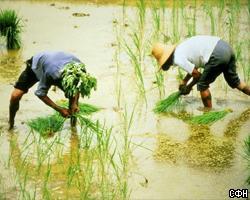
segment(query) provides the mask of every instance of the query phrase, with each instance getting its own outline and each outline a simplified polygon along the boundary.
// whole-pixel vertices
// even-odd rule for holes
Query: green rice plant
[[[51,166],[48,160],[47,169],[47,170],[45,174],[43,185],[42,191],[42,195],[43,199],[50,200],[51,198],[51,194],[48,183],[49,181],[49,179],[51,175]]]
[[[225,15],[225,7],[226,3],[225,0],[221,0],[216,2],[217,4],[218,11],[217,14],[217,26],[216,24],[217,28],[217,35],[222,35],[224,34],[223,31],[224,20],[223,22]]]
[[[161,11],[158,7],[158,5],[155,0],[152,5],[152,14],[154,31],[153,36],[153,41],[159,41],[161,40],[162,32],[162,26]],[[154,83],[156,83],[159,93],[160,98],[165,95],[164,78],[163,72],[159,70],[158,64],[155,61],[155,59],[152,59],[152,62],[155,69],[155,79]],[[163,6],[163,2],[160,0],[159,4]]]
[[[130,45],[128,45],[125,41],[124,44],[125,50],[128,55],[130,58],[130,60],[134,68],[135,73],[136,77],[136,84],[139,90],[141,95],[144,97],[145,97],[145,92],[146,94],[145,88],[143,75],[141,63],[138,56],[140,53],[139,37],[138,37],[137,33],[134,33],[132,37],[133,37],[133,40],[136,47],[136,51],[133,50]]]
[[[240,2],[237,0],[232,0],[229,5],[229,8],[227,16],[227,20],[226,24],[228,25],[228,30],[229,42],[234,48],[234,45],[236,41],[238,38],[237,36],[239,28],[239,20],[240,6]]]
[[[225,117],[228,113],[232,112],[232,110],[228,109],[220,111],[215,111],[205,112],[204,114],[196,116],[191,117],[188,121],[193,124],[211,124],[219,120],[220,120]]]
[[[7,45],[7,49],[19,49],[21,45],[20,33],[21,33],[22,28],[21,24],[21,20],[17,15],[15,11],[16,10],[1,10],[0,13],[0,36],[4,36],[6,37]]]
[[[30,128],[37,132],[41,134],[41,136],[49,136],[54,133],[59,131],[62,130],[65,119],[58,114],[57,113],[46,117],[40,117],[31,120],[27,123]]]
[[[184,0],[180,0],[181,13],[182,19],[182,26],[185,26],[186,30],[184,31],[187,31],[187,35],[184,36],[186,37],[190,37],[194,35],[196,35],[196,21],[197,5],[197,1],[195,0],[192,1],[192,6],[186,6]]]
[[[153,24],[154,36],[155,40],[159,41],[160,40],[161,30],[161,16],[160,9],[158,8],[156,3],[154,2],[152,6],[152,14]]]
[[[75,114],[75,116],[79,119],[80,125],[81,127],[85,127],[91,130],[97,134],[100,132],[105,131],[100,128],[100,124],[99,121],[93,122],[95,121],[93,121],[88,118],[87,118],[80,114]]]
[[[180,36],[179,23],[179,11],[178,7],[179,5],[179,1],[173,1],[172,14],[172,41],[173,43],[177,43],[180,39],[181,34]]]
[[[165,99],[161,100],[158,102],[157,103],[154,109],[152,110],[156,113],[172,112],[173,111],[177,108],[179,108],[181,104],[180,103],[180,99],[181,95],[180,91],[176,91],[178,92],[175,92],[171,94]]]
[[[205,12],[210,19],[210,28],[211,32],[210,33],[211,35],[215,35],[215,21],[214,14],[214,10],[211,4],[210,3],[209,1],[207,4],[204,4],[203,8]]]
[[[85,64],[81,63],[77,63],[71,62],[66,65],[63,69],[62,74],[62,87],[63,87],[65,91],[66,97],[71,97],[79,93],[84,97],[85,96],[89,97],[92,89],[96,90],[97,84],[97,80],[88,73],[86,73]]]
[[[250,137],[249,135],[245,141],[244,142],[244,143],[245,155],[246,153],[245,157],[247,161],[248,172],[248,176],[246,180],[246,182],[249,186],[250,184]]]
[[[136,84],[139,90],[141,97],[143,97],[146,102],[146,93],[145,89],[143,73],[144,67],[144,62],[146,51],[148,47],[148,45],[145,36],[145,29],[146,5],[145,0],[138,0],[136,4],[137,13],[136,20],[136,24],[133,19],[132,23],[137,25],[136,27],[131,29],[131,33],[129,35],[129,41],[127,38],[123,39],[122,46],[126,53],[129,57],[132,65],[133,66],[136,78]]]
[[[79,114],[84,115],[90,115],[96,112],[100,111],[101,108],[98,107],[94,105],[85,103],[79,103],[79,106],[78,104],[80,111],[79,109]],[[68,107],[68,101],[64,100],[59,100],[61,101],[57,101],[58,104],[63,107]]]

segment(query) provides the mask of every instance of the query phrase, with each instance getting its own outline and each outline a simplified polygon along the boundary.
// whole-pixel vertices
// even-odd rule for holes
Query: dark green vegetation
[[[0,35],[6,37],[7,45],[7,49],[19,49],[21,45],[21,43],[20,34],[22,29],[21,23],[21,19],[19,18],[14,10],[1,10],[0,13]]]
[[[85,65],[82,63],[68,63],[63,70],[62,75],[63,79],[62,81],[62,85],[65,90],[65,93],[67,97],[71,97],[79,93],[84,97],[85,96],[89,97],[92,89],[96,90],[97,84],[97,79],[93,77],[89,75],[91,74],[86,73]]]

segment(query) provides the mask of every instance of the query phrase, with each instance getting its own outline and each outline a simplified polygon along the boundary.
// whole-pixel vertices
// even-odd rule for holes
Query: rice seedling
[[[228,32],[229,42],[234,48],[234,44],[237,39],[236,34],[238,33],[237,30],[239,30],[239,21],[238,23],[239,18],[240,8],[240,4],[238,0],[234,0],[230,2],[229,6],[227,22],[226,24],[228,25]]]
[[[41,136],[49,136],[54,134],[54,133],[59,131],[62,130],[65,119],[58,114],[54,114],[46,117],[39,117],[35,119],[31,120],[27,123],[30,128],[37,132],[41,134]]]
[[[180,39],[179,21],[179,8],[178,10],[179,1],[173,1],[172,14],[172,41],[173,43],[177,43]]]
[[[134,33],[132,37],[133,39],[133,41],[136,47],[136,51],[132,51],[134,50],[125,42],[124,43],[125,50],[130,58],[130,60],[134,68],[135,73],[136,77],[136,84],[139,90],[141,95],[145,98],[146,98],[145,93],[146,93],[145,88],[143,74],[142,70],[142,66],[139,58],[141,58],[137,56],[140,55],[141,50],[140,46],[139,42],[140,44],[139,38],[137,33]]]
[[[161,14],[161,10],[158,8],[156,3],[154,2],[152,6],[153,6],[152,10],[152,14],[154,31],[153,38],[152,40],[155,41],[159,41],[161,40],[162,32],[162,28],[161,30],[162,25]],[[159,71],[158,65],[155,61],[155,59],[152,59],[152,62],[155,69],[155,79],[156,79],[154,83],[156,83],[159,93],[160,98],[165,95],[164,78],[163,72],[161,71]],[[161,4],[164,2],[160,1],[160,5]]]
[[[152,110],[156,113],[172,112],[173,111],[177,108],[180,108],[181,105],[180,102],[181,93],[179,91],[175,92],[171,94],[165,99],[161,100],[158,102],[157,103],[154,109]]]
[[[125,30],[124,31],[125,17],[125,0],[124,0],[123,9],[123,24],[122,26],[118,23],[114,25],[114,29],[116,37],[116,42],[117,44],[115,49],[114,58],[116,65],[115,89],[116,93],[117,101],[117,107],[120,108],[121,102],[121,97],[122,93],[121,88],[121,73],[120,75],[121,69],[121,62],[120,57],[122,46],[122,39],[121,41],[122,34]]]
[[[86,73],[85,64],[81,63],[72,63],[74,62],[67,64],[64,68],[62,72],[62,86],[65,90],[65,94],[67,97],[71,97],[79,93],[84,97],[85,96],[89,97],[92,89],[96,90],[97,84],[97,80],[88,73]]]
[[[210,33],[211,35],[215,35],[215,23],[214,14],[214,10],[211,4],[209,3],[206,4],[205,3],[203,8],[205,12],[210,19],[210,27],[211,31]]]
[[[145,101],[147,101],[145,92],[146,93],[143,74],[144,66],[144,61],[147,48],[148,50],[148,45],[146,41],[145,34],[145,29],[146,5],[145,0],[138,0],[136,5],[137,13],[137,25],[135,28],[131,29],[131,34],[129,34],[130,40],[124,39],[122,44],[123,48],[130,59],[130,61],[134,69],[134,71],[136,79],[136,83],[137,87],[139,90],[140,96],[144,98]],[[133,24],[135,24],[133,19]]]
[[[224,25],[225,9],[226,5],[225,0],[221,0],[215,3],[217,3],[216,7],[217,5],[217,21],[216,19],[217,25],[216,24],[217,29],[217,35],[224,35],[224,29],[223,31],[224,26],[222,25]]]
[[[187,30],[187,34],[186,37],[190,37],[194,35],[196,35],[196,16],[197,8],[196,10],[197,5],[197,1],[195,0],[193,0],[193,4],[192,8],[191,5],[189,8],[185,7],[185,4],[183,0],[180,1],[181,6],[182,20],[183,23],[184,21],[184,24]],[[188,11],[185,10],[188,9]]]
[[[248,176],[246,180],[246,182],[249,186],[250,184],[250,136],[248,136],[244,142],[245,155],[246,153],[245,157],[247,161],[248,172]]]
[[[21,33],[22,28],[21,24],[21,20],[17,15],[15,11],[16,10],[1,10],[0,13],[0,36],[4,36],[6,37],[7,45],[7,49],[19,49],[21,45],[20,33]]]
[[[100,111],[101,108],[100,108],[96,106],[91,104],[83,103],[80,102],[78,106],[79,106],[79,114],[84,115],[90,115],[96,112]],[[66,100],[59,100],[61,101],[57,101],[58,104],[63,107],[68,107],[68,101]]]
[[[49,181],[50,175],[51,177],[51,166],[48,160],[47,169],[47,170],[45,174],[44,181],[43,185],[42,194],[43,199],[49,199],[47,200],[51,199],[51,195],[48,183]]]
[[[219,111],[215,111],[205,112],[204,114],[196,116],[191,117],[188,121],[193,124],[211,124],[219,120],[220,120],[225,117],[228,113],[232,112],[232,110],[231,109],[227,109],[225,110]]]

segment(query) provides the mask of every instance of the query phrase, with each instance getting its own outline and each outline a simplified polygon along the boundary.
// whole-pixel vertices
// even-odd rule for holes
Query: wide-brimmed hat
[[[152,54],[156,59],[160,67],[161,69],[163,65],[168,59],[169,59],[171,55],[174,51],[177,45],[176,44],[167,46],[161,43],[157,43],[153,45],[152,50]]]

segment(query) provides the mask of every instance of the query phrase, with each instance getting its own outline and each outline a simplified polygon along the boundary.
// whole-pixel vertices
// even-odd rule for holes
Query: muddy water
[[[28,94],[23,97],[20,110],[16,119],[16,129],[12,132],[7,132],[8,102],[13,83],[24,67],[24,61],[32,56],[36,52],[44,50],[61,50],[73,53],[85,63],[88,71],[98,78],[98,90],[86,101],[98,105],[104,109],[94,116],[99,119],[105,120],[107,125],[112,125],[119,132],[120,115],[125,109],[125,103],[129,113],[136,102],[137,95],[133,79],[133,70],[129,69],[129,62],[125,60],[121,61],[128,64],[122,72],[122,108],[117,108],[116,89],[116,69],[114,59],[114,52],[115,37],[113,20],[122,12],[121,7],[112,5],[100,6],[93,4],[72,3],[72,1],[57,2],[53,6],[48,0],[41,3],[36,1],[0,1],[1,8],[11,8],[17,10],[24,20],[24,33],[22,34],[23,48],[17,52],[7,52],[1,43],[0,71],[0,92],[1,96],[0,119],[0,195],[13,199],[17,198],[16,179],[15,175],[19,173],[19,166],[20,150],[25,141],[29,141],[29,130],[25,122],[30,119],[52,113],[51,109],[46,106],[33,95],[36,85],[32,88]],[[130,131],[133,144],[141,144],[133,150],[133,158],[134,164],[129,181],[129,185],[132,191],[130,199],[227,199],[229,188],[246,188],[244,182],[247,176],[245,161],[242,156],[242,147],[243,141],[249,133],[250,123],[248,110],[250,106],[249,98],[230,89],[225,93],[216,84],[212,87],[215,109],[229,107],[234,110],[226,118],[210,127],[191,126],[180,119],[169,116],[156,116],[151,110],[158,99],[157,91],[150,89],[148,93],[148,106],[138,104],[133,125]],[[74,152],[74,147],[78,146],[78,140],[66,133],[61,133],[60,142],[64,145],[62,162],[56,165],[54,173],[55,184],[50,186],[59,196],[63,194],[64,164],[68,165],[70,152]],[[201,113],[196,109],[201,106],[197,91],[193,91],[190,96],[183,98],[187,105],[187,111],[197,114]],[[167,84],[173,86],[167,88],[167,92],[173,92],[177,86],[177,81],[171,76],[177,71],[171,70]],[[49,95],[54,99],[60,99],[64,97],[58,89],[56,92],[50,91]],[[149,69],[146,75],[146,84],[150,86],[154,78]],[[74,17],[72,13],[85,13],[84,17]],[[37,156],[29,152],[30,163]],[[74,190],[70,195],[74,196]],[[56,136],[50,140],[56,139]]]

